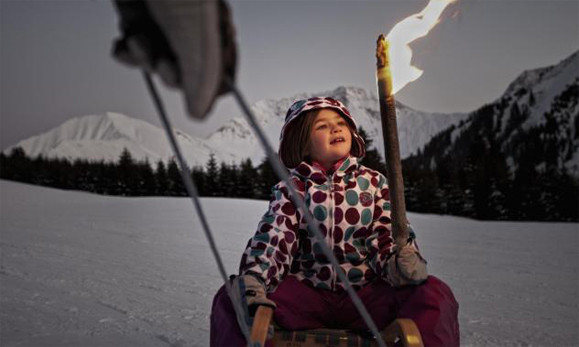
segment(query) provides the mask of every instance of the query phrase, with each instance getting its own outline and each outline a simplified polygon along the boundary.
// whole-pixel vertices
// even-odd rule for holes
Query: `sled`
[[[275,327],[272,341],[273,347],[375,347],[379,345],[370,333],[363,333],[344,330],[328,329],[320,329],[293,331],[288,331]],[[421,335],[415,323],[409,319],[397,319],[387,327],[380,333],[387,346],[420,347],[424,347]],[[258,342],[258,346],[264,346],[267,338],[268,331],[272,322],[273,312],[272,308],[264,306],[260,306],[257,310],[254,318],[254,322],[251,333],[251,338],[254,343]]]

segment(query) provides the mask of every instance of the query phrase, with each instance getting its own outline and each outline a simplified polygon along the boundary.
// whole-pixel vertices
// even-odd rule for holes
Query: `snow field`
[[[209,346],[209,315],[212,297],[222,283],[205,237],[189,200],[184,198],[129,198],[109,197],[31,186],[0,180],[0,346]],[[409,217],[418,235],[418,242],[429,263],[429,271],[449,284],[459,301],[462,345],[469,346],[579,346],[579,267],[576,260],[579,252],[579,224],[545,223],[483,222],[455,217],[409,213]],[[214,198],[203,198],[203,204],[228,273],[235,274],[241,254],[267,206],[266,201]]]

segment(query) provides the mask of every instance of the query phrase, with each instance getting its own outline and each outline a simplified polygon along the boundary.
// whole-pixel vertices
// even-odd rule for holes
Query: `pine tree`
[[[73,163],[73,169],[75,173],[75,182],[76,186],[75,189],[79,190],[88,191],[89,189],[88,184],[88,171],[87,169],[88,163],[86,159],[76,158]]]
[[[155,195],[157,191],[157,184],[153,170],[147,158],[144,162],[139,165],[140,169],[139,168],[140,176],[140,188],[139,195],[150,196]]]
[[[197,166],[193,167],[193,168],[191,173],[193,181],[197,189],[200,196],[208,196],[208,195],[207,182],[206,184],[207,179],[206,175],[203,169],[203,167]]]
[[[55,159],[52,165],[55,169],[54,170],[54,175],[57,187],[64,189],[71,189],[73,185],[74,175],[71,162],[65,159]],[[116,181],[116,175],[115,178]]]
[[[156,190],[157,188],[156,194],[162,196],[170,196],[170,190],[169,192],[170,186],[169,181],[165,164],[162,160],[158,160],[157,167],[155,174],[156,184]]]
[[[127,148],[125,147],[120,155],[117,167],[118,167],[118,176],[119,180],[118,184],[119,188],[119,193],[122,195],[134,195],[136,186],[135,181],[133,176],[135,172],[136,166],[131,154]],[[80,169],[80,165],[75,165],[76,169]]]
[[[222,161],[219,168],[219,169],[216,187],[215,188],[215,192],[216,196],[236,197],[240,197],[238,175],[238,170],[235,164],[228,165]]]
[[[10,169],[9,173],[10,179],[21,182],[32,183],[32,173],[31,175],[32,168],[31,161],[26,154],[24,150],[20,147],[15,147],[10,153],[8,157],[10,163]]]
[[[257,193],[258,179],[259,179],[258,170],[254,168],[252,163],[249,158],[242,161],[239,170],[238,187],[239,197],[251,199],[256,197]]]
[[[268,159],[269,158],[264,158],[261,164],[259,165],[258,170],[259,177],[257,189],[257,198],[265,200],[270,200],[272,192],[272,187],[279,182],[279,178],[275,173],[271,164]],[[276,161],[278,158],[276,155]]]
[[[218,192],[218,172],[217,163],[215,157],[212,152],[208,161],[206,165],[206,179],[205,184],[207,196],[217,196]]]
[[[91,172],[93,177],[92,176],[92,180],[94,185],[94,192],[98,194],[106,194],[105,187],[105,163],[101,160],[92,164]]]
[[[170,159],[167,170],[167,175],[169,183],[169,189],[170,195],[175,196],[185,196],[186,194],[184,185],[182,179],[181,171],[178,166],[174,159]]]
[[[0,151],[0,177],[1,177],[5,168],[5,166],[7,158],[4,152]]]

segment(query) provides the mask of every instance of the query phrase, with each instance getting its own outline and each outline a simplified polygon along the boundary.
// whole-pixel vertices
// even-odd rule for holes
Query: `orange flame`
[[[386,38],[389,43],[389,50],[390,66],[392,73],[392,93],[395,93],[411,82],[417,79],[422,75],[423,71],[411,65],[412,51],[409,44],[419,38],[426,36],[430,31],[439,21],[439,17],[447,6],[456,0],[430,0],[426,7],[420,13],[414,14],[404,19],[396,24],[389,33]]]

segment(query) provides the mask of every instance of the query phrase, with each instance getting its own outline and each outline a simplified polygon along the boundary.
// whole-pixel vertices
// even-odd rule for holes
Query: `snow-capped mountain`
[[[104,115],[92,115],[72,119],[45,133],[25,140],[5,150],[7,154],[15,147],[22,147],[26,154],[32,157],[41,155],[48,158],[85,159],[94,160],[117,161],[124,148],[128,149],[134,158],[140,160],[147,160],[152,163],[173,157],[172,152],[163,130],[146,122],[116,113],[108,113]],[[379,151],[383,154],[382,136],[377,97],[372,93],[360,88],[350,87],[340,87],[335,90],[321,93],[303,94],[277,100],[264,100],[256,102],[251,107],[257,119],[266,133],[273,147],[277,149],[279,135],[287,109],[296,100],[319,95],[331,96],[344,102],[348,107],[360,125],[374,141]],[[238,162],[249,157],[255,164],[260,163],[264,156],[262,148],[244,117],[240,116],[231,119],[206,138],[195,137],[177,130],[179,141],[185,156],[191,165],[205,165],[212,152],[218,162]],[[449,114],[421,112],[397,102],[400,145],[402,157],[406,157],[419,149],[441,130],[466,118],[467,114]]]
[[[447,129],[426,146],[437,150],[424,152],[425,157],[418,160],[433,166],[434,157],[465,158],[472,154],[472,148],[477,140],[483,139],[487,148],[495,148],[497,152],[504,156],[511,175],[522,165],[532,165],[537,172],[544,172],[546,166],[551,165],[579,177],[579,50],[559,63],[548,67],[525,71],[509,85],[504,94],[493,102],[471,113],[467,120]]]
[[[329,96],[344,102],[359,125],[377,145],[379,152],[383,154],[383,142],[379,111],[379,103],[376,95],[361,88],[351,87],[339,87],[334,90],[320,93],[302,94],[277,100],[263,100],[252,105],[252,109],[272,144],[277,147],[280,132],[286,112],[293,102],[297,100],[317,96]],[[421,112],[397,102],[397,111],[401,156],[406,157],[415,152],[431,139],[439,131],[466,118],[467,114],[448,114]],[[214,133],[209,136],[206,143],[213,148],[221,148],[222,156],[237,158],[251,157],[253,161],[263,158],[263,151],[248,123],[241,117],[233,119],[226,123]],[[226,147],[222,146],[223,142],[231,145]]]
[[[63,158],[71,160],[79,159],[112,161],[117,161],[123,149],[127,147],[134,159],[143,160],[147,159],[151,163],[172,158],[172,152],[163,130],[147,122],[116,113],[109,112],[103,115],[90,115],[71,119],[59,126],[43,134],[32,137],[6,149],[4,153],[9,153],[15,147],[21,147],[29,157],[43,156],[47,158]],[[185,155],[189,158],[208,156],[211,151],[202,141],[183,132],[176,131],[177,137]]]

